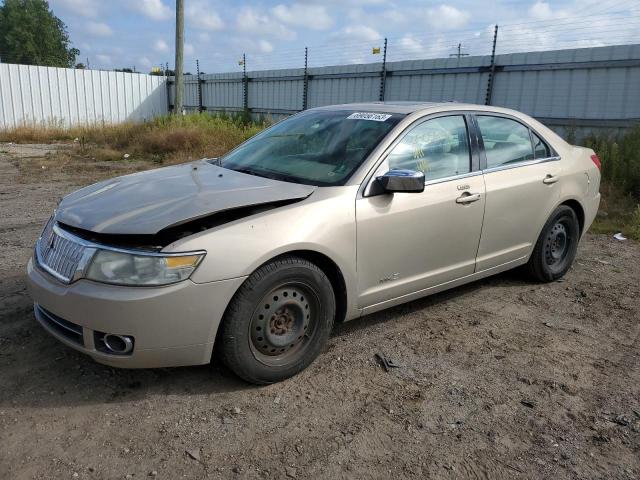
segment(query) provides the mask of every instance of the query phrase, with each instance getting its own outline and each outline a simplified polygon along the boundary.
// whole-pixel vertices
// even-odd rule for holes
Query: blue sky
[[[238,59],[246,52],[248,69],[298,67],[303,65],[304,47],[309,46],[311,66],[338,63],[359,63],[380,61],[380,56],[371,54],[371,49],[382,45],[384,37],[389,37],[389,60],[447,56],[456,51],[457,43],[462,42],[462,51],[471,54],[486,54],[490,52],[493,24],[501,24],[497,52],[519,51],[640,42],[640,0],[561,0],[557,1],[507,0],[453,0],[442,2],[410,0],[283,0],[261,1],[185,0],[186,21],[185,70],[195,71],[195,58],[199,59],[203,72],[239,71]],[[175,22],[174,0],[49,0],[51,9],[67,24],[72,42],[81,52],[81,62],[88,58],[91,68],[135,67],[140,71],[149,71],[151,67],[169,62],[172,69],[174,54],[173,45]]]

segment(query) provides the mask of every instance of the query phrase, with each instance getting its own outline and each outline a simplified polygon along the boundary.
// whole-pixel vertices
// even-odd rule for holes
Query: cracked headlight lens
[[[162,255],[163,254],[153,255],[137,254],[107,250],[97,250],[85,274],[85,278],[99,282],[122,285],[151,286],[167,285],[188,279],[195,270],[204,256],[204,253],[197,253]]]

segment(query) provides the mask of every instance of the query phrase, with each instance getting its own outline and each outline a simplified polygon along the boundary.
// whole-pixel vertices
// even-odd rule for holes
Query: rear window
[[[517,121],[502,117],[486,116],[477,116],[477,121],[483,141],[487,162],[487,169],[534,159],[534,154],[529,129]]]

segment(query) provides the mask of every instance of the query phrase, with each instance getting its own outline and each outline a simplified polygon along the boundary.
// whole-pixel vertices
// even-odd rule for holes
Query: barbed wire
[[[564,48],[577,48],[596,45],[603,46],[616,43],[631,44],[640,25],[640,7],[636,16],[629,17],[629,10],[611,10],[611,7],[624,8],[628,2],[606,0],[592,3],[588,7],[598,6],[598,10],[609,9],[605,24],[599,24],[600,14],[587,9],[585,15],[500,24],[497,50],[501,53],[516,53],[523,46],[531,47],[532,51],[540,50],[539,45],[529,43],[547,36],[549,40],[542,45],[542,49],[554,49],[554,45],[560,45]],[[448,57],[462,43],[466,54],[478,55],[490,53],[493,33],[493,24],[469,29],[441,33],[407,32],[402,35],[388,36],[388,61],[424,58],[433,58],[438,55]],[[378,63],[382,58],[371,54],[372,46],[380,47],[384,40],[380,38],[367,41],[353,41],[335,40],[308,47],[310,67],[355,63]],[[304,56],[304,48],[295,49],[280,49],[266,53],[248,53],[248,69],[262,69],[301,68]],[[212,57],[200,56],[204,66]]]
[[[595,0],[581,7],[582,14],[568,17],[559,9],[559,18],[509,22],[499,24],[496,52],[500,54],[613,45],[628,45],[640,42],[640,3],[636,0]],[[465,56],[478,56],[491,54],[494,25],[479,25],[474,28],[468,28],[443,32],[408,31],[397,35],[387,36],[387,62],[397,61],[455,57],[460,47],[460,54]],[[359,63],[377,64],[382,61],[382,46],[385,40],[381,37],[369,40],[348,41],[337,36],[322,43],[308,46],[308,68],[334,65],[338,66]],[[282,69],[301,69],[304,65],[304,46],[296,48],[277,48],[269,52],[247,52],[247,70]],[[219,55],[198,55],[202,69],[208,73],[242,71],[241,64],[233,68],[232,60],[228,54],[221,60]],[[4,63],[17,63],[21,56],[0,52],[0,61]],[[52,62],[56,59],[44,57],[42,62]],[[380,53],[374,54],[373,47],[380,49]],[[242,52],[238,50],[237,59],[242,58]],[[608,15],[602,20],[604,11]],[[163,68],[166,62],[159,63]]]

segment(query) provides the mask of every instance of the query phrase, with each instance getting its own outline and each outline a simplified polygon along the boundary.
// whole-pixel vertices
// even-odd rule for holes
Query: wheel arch
[[[314,250],[301,249],[288,251],[270,259],[264,263],[268,263],[282,256],[296,256],[304,259],[314,264],[320,268],[330,280],[336,300],[336,310],[335,323],[340,323],[344,321],[347,312],[348,298],[346,282],[342,271],[335,261],[325,254]]]
[[[570,207],[575,212],[578,219],[580,232],[580,237],[584,233],[585,219],[585,212],[584,208],[580,202],[576,199],[571,198],[564,201],[558,206],[564,205]]]
[[[580,234],[580,238],[582,237],[585,223],[585,210],[581,203],[576,198],[570,197],[562,200],[549,212],[544,222],[540,227],[537,234],[536,239],[533,243],[527,256],[527,260],[529,259],[542,232],[546,223],[553,213],[561,206],[567,206],[575,212],[578,219]]]
[[[336,299],[336,313],[335,322],[340,323],[345,320],[348,308],[348,293],[346,281],[343,271],[334,260],[327,255],[316,250],[306,249],[295,249],[279,252],[267,258],[253,268],[246,278],[263,266],[285,256],[296,256],[306,260],[318,266],[328,278],[331,283]],[[242,283],[236,290],[229,300],[228,305],[242,285]],[[223,317],[226,316],[226,308]]]

